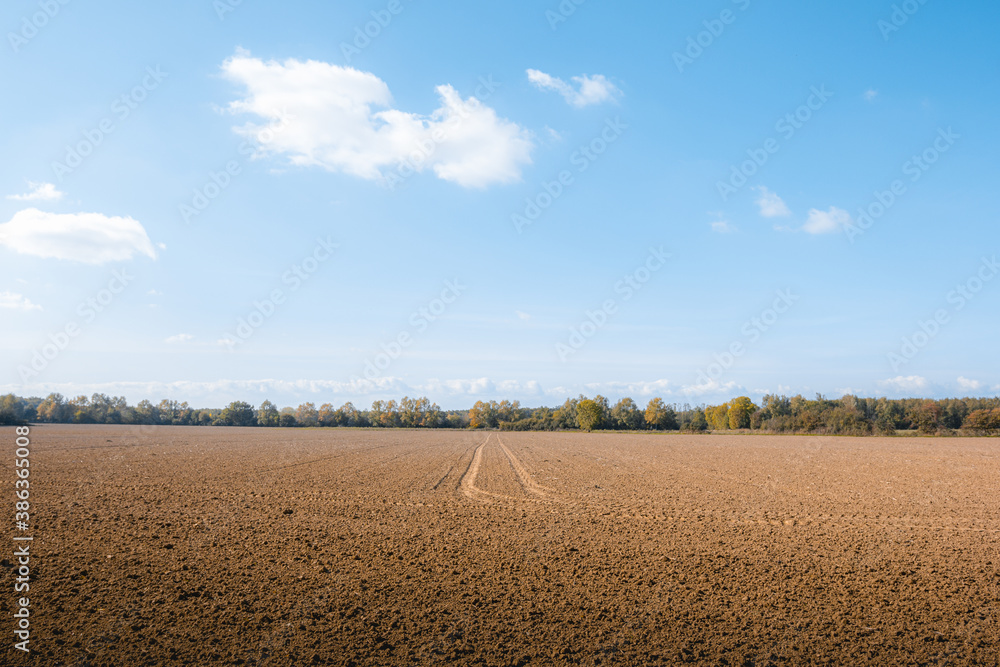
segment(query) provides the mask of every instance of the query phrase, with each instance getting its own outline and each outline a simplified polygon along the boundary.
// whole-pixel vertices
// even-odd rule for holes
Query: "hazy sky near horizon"
[[[213,0],[146,3],[16,0],[0,9],[0,115],[5,127],[0,139],[0,390],[26,395],[106,393],[219,407],[232,400],[369,404],[375,399],[424,394],[446,408],[467,407],[478,399],[515,398],[529,405],[553,405],[580,393],[697,404],[768,392],[916,396],[994,395],[1000,391],[998,241],[1000,6],[993,2],[724,0],[684,3],[598,2],[426,3],[402,0],[343,3]]]

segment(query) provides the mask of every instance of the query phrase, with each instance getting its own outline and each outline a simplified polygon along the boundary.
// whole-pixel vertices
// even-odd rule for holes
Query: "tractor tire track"
[[[475,481],[481,467],[482,451],[492,436],[490,434],[484,442],[477,447],[469,464],[459,481],[456,487],[462,494],[471,499],[475,499],[481,494],[490,495],[475,486]]]
[[[521,461],[517,458],[497,435],[497,441],[500,447],[503,451],[516,475],[523,490],[528,494],[532,494],[546,499],[554,490],[536,483]]]
[[[468,447],[462,454],[456,462],[450,466],[447,472],[443,475],[438,480],[431,488],[432,491],[436,491],[454,471],[457,466],[461,464],[461,463],[471,451],[473,451],[474,447]],[[461,481],[460,477],[459,484]],[[468,470],[467,466],[466,470]],[[471,466],[471,459],[470,464]]]
[[[533,497],[528,492],[528,488],[532,487],[543,488],[536,485],[521,465],[521,472],[519,472],[515,463],[516,459],[503,445],[495,433],[491,433],[483,443],[477,447],[468,467],[460,480],[457,488],[467,498],[484,502],[493,502],[498,501],[518,503],[522,502],[537,503],[551,502],[543,498]],[[477,486],[476,482],[482,468],[484,452],[490,440],[496,436],[498,446],[506,457],[516,478],[524,493],[524,497],[519,497],[487,491]],[[522,472],[527,478],[527,484],[522,476]]]

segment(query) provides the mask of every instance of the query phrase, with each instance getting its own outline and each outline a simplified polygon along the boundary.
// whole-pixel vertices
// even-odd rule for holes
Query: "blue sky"
[[[529,405],[556,404],[579,392],[697,404],[768,392],[916,396],[995,395],[1000,389],[996,199],[999,89],[996,3],[845,2],[539,3],[297,2],[85,3],[11,1],[2,9],[0,191],[0,389],[26,395],[106,393],[219,407],[232,400],[370,404],[373,399],[425,394],[445,408],[467,407],[478,399],[515,398]]]

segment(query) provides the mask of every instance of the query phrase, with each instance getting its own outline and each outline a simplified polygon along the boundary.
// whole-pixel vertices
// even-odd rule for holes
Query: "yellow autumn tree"
[[[728,425],[730,429],[748,429],[751,425],[751,416],[758,408],[749,397],[743,396],[734,399],[729,403],[728,416]]]
[[[724,430],[729,428],[728,410],[729,410],[728,404],[724,404],[717,406],[710,406],[705,408],[705,417],[711,430]]]

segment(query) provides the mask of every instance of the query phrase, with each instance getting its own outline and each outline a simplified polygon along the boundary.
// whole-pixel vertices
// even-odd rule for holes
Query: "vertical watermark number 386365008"
[[[14,537],[14,571],[15,575],[14,591],[17,596],[14,614],[15,621],[14,634],[16,639],[15,648],[29,653],[30,631],[30,599],[26,595],[30,590],[30,544],[34,537],[24,534],[29,530],[30,520],[29,503],[30,491],[29,472],[30,460],[30,428],[26,426],[16,427],[15,469],[17,478],[15,482],[15,523],[18,533]]]

